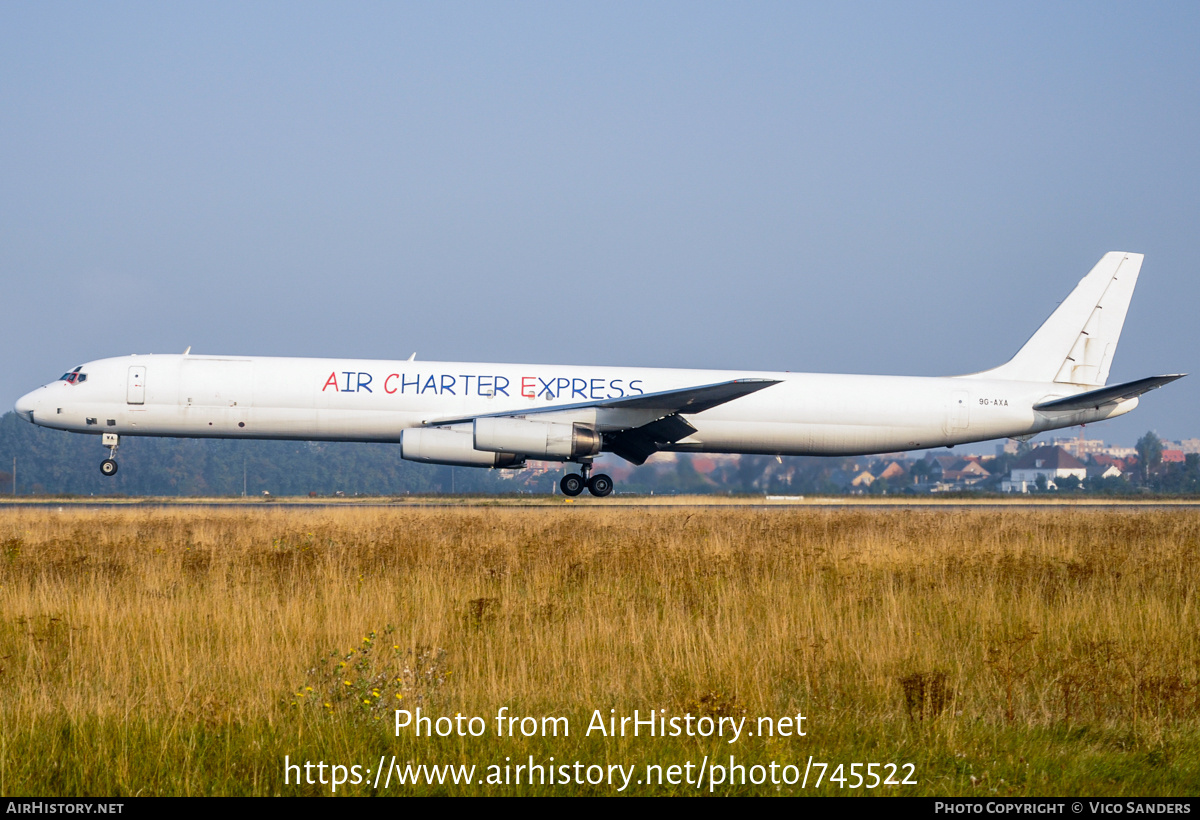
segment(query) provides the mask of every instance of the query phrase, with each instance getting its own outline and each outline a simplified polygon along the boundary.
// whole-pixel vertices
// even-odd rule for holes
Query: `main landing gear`
[[[590,462],[583,462],[581,466],[581,474],[568,473],[560,480],[560,488],[564,495],[571,497],[579,496],[585,487],[596,497],[605,497],[613,492],[613,482],[610,476],[600,473],[589,477],[592,466]]]
[[[103,475],[110,477],[116,474],[118,470],[118,465],[115,459],[116,451],[119,444],[119,435],[115,433],[104,433],[102,436],[102,444],[109,449],[109,458],[104,459],[101,463],[100,468]]]

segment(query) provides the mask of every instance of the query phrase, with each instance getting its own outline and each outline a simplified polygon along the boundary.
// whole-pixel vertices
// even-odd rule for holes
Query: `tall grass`
[[[578,509],[6,509],[0,515],[0,791],[7,794],[328,794],[329,786],[284,784],[283,758],[375,766],[381,754],[424,763],[504,763],[504,758],[665,765],[732,753],[744,762],[913,762],[920,785],[873,790],[907,794],[1189,794],[1200,780],[1200,514],[1190,510],[1032,510]],[[596,709],[739,717],[806,715],[806,737],[721,739],[583,736]],[[426,715],[479,715],[490,722],[484,738],[415,738],[409,729],[394,735],[392,709],[420,706]],[[569,716],[568,737],[496,738],[492,719],[503,705],[514,715]],[[610,787],[505,786],[391,788],[390,793],[613,793]],[[746,785],[720,793],[800,793],[799,786]],[[633,786],[626,793],[693,791],[690,786]],[[852,793],[828,781],[806,793]],[[365,784],[338,793],[369,793]]]

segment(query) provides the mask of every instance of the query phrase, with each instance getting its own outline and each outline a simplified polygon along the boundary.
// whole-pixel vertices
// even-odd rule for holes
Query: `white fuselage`
[[[1122,415],[1137,406],[1136,398],[1086,411],[1038,412],[1032,405],[1087,390],[1084,386],[971,377],[916,377],[543,365],[181,355],[143,355],[96,360],[82,367],[86,382],[54,381],[20,398],[15,409],[37,425],[85,433],[155,436],[398,442],[402,431],[440,420],[537,410],[740,379],[774,379],[780,383],[686,418],[697,432],[663,449],[702,452],[802,455],[851,455],[936,447],[1011,436],[1022,436]]]

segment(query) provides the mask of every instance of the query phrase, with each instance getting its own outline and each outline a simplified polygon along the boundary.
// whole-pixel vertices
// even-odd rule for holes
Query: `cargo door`
[[[134,366],[129,368],[128,374],[127,391],[127,403],[131,405],[144,405],[145,401],[145,388],[146,366]]]
[[[951,393],[947,402],[944,430],[949,435],[964,433],[969,426],[969,392],[964,390],[956,390]]]
[[[187,357],[182,363],[180,383],[180,402],[188,419],[206,433],[222,434],[235,431],[245,432],[252,403],[253,370],[251,362],[243,360],[218,360]]]

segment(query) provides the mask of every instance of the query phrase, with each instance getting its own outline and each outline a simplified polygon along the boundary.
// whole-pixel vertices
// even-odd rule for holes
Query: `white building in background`
[[[1057,446],[1079,459],[1095,453],[1105,453],[1108,448],[1103,440],[1096,440],[1073,437],[1067,438],[1057,437],[1052,442],[1053,446]]]
[[[1002,482],[1001,489],[1005,492],[1019,492],[1026,493],[1037,488],[1037,476],[1043,476],[1047,489],[1057,489],[1057,481],[1072,476],[1082,481],[1086,478],[1086,466],[1078,459],[1058,446],[1044,446],[1033,449],[1013,465],[1009,478]]]

